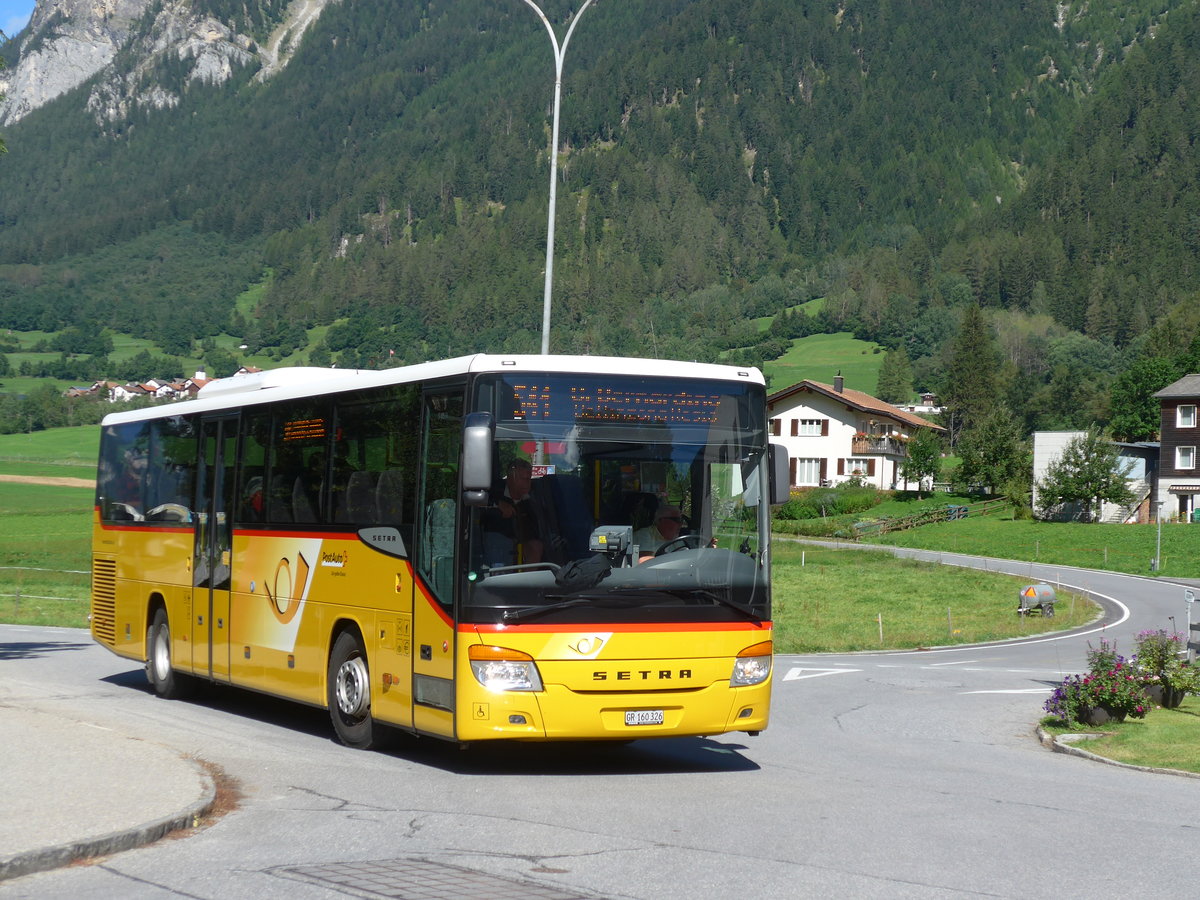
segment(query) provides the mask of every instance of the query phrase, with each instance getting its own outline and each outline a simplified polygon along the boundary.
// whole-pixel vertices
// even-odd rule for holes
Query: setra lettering
[[[610,680],[623,681],[638,681],[636,682],[679,680],[689,679],[693,677],[692,669],[681,669],[677,670],[661,669],[659,670],[620,670],[613,672],[598,670],[593,672],[593,681],[602,682]]]

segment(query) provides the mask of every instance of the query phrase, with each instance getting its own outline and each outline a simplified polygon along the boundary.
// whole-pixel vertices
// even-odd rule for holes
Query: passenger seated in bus
[[[265,501],[263,477],[259,474],[253,474],[246,481],[243,497],[240,517],[240,521],[257,522],[263,521]]]
[[[484,512],[482,524],[484,563],[492,567],[525,563],[543,562],[545,547],[536,508],[531,496],[532,480],[532,465],[525,459],[515,459],[509,466],[508,473],[502,486],[493,492],[492,502]]]
[[[144,482],[148,467],[148,458],[145,451],[129,449],[124,454],[121,473],[112,484],[112,494],[109,505],[108,516],[113,519],[130,520],[140,520],[142,516]]]

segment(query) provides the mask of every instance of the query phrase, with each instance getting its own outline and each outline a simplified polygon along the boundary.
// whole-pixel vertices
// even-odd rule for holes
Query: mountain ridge
[[[159,60],[170,57],[190,62],[187,78],[217,85],[231,78],[234,68],[256,63],[264,80],[287,64],[308,27],[331,0],[287,0],[282,9],[271,9],[278,21],[263,44],[209,12],[205,0],[38,0],[27,28],[13,40],[16,62],[7,75],[0,76],[0,125],[9,125],[96,77],[85,105],[102,124],[127,117],[133,104],[162,109],[179,104],[179,96],[146,76]],[[271,25],[271,19],[263,17],[262,25]]]
[[[1167,239],[1139,196],[1164,197],[1179,235],[1200,207],[1184,187],[1196,154],[1165,116],[1157,127],[1187,166],[1131,169],[1111,196],[1070,168],[1079,157],[1101,172],[1123,143],[1088,141],[1107,105],[1156,110],[1169,68],[1188,92],[1194,0],[989,4],[968,0],[827,3],[814,0],[634,0],[590,6],[573,39],[564,74],[552,347],[566,351],[714,358],[735,351],[751,362],[781,348],[787,329],[845,330],[908,352],[918,373],[935,373],[964,304],[989,307],[1011,346],[1024,328],[1031,350],[1013,351],[1013,383],[1036,395],[1051,384],[1050,345],[1072,329],[1071,378],[1106,388],[1117,359],[1141,355],[1155,323],[1190,296],[1189,242]],[[194,0],[190,8],[253,42],[253,57],[228,56],[224,80],[195,79],[193,60],[142,54],[152,18],[113,70],[123,91],[107,102],[100,131],[86,103],[105,79],[84,83],[5,129],[10,152],[0,165],[0,326],[121,325],[179,355],[223,334],[284,357],[307,345],[305,333],[324,328],[316,359],[361,365],[390,348],[412,360],[472,351],[536,348],[544,251],[551,49],[525,4],[434,0],[380,4],[341,0],[313,16],[288,65],[263,82],[265,47],[297,3]],[[779,315],[816,295],[830,298],[817,326]],[[1076,193],[1057,202],[1072,218],[1047,216],[1056,179]],[[201,274],[171,279],[168,303],[149,286],[166,270]],[[261,285],[253,310],[235,310],[238,285]],[[573,4],[545,4],[561,35]],[[772,314],[781,322],[765,339],[747,321]],[[172,104],[138,100],[145,88],[177,100]],[[1144,251],[1158,241],[1175,248],[1164,260]],[[1112,253],[1128,235],[1140,251]],[[205,277],[198,247],[215,256]]]

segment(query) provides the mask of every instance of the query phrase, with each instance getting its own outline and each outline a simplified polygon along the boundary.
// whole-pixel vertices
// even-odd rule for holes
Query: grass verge
[[[1176,709],[1154,709],[1142,720],[1128,719],[1122,723],[1105,725],[1100,737],[1076,744],[1083,750],[1125,764],[1153,768],[1161,768],[1200,773],[1200,698],[1191,695]],[[1040,723],[1047,733],[1054,735],[1089,733],[1093,730],[1086,726],[1065,726],[1058,719],[1046,718]]]
[[[979,555],[1046,564],[1091,568],[1142,575],[1151,574],[1150,562],[1157,552],[1159,529],[1155,524],[1133,525],[1065,523],[1014,520],[1010,511],[983,517],[972,517],[871,538],[872,543]],[[1200,537],[1200,526],[1177,523],[1164,523],[1161,528],[1162,565],[1156,574],[1166,577],[1200,578],[1200,555],[1195,552]]]
[[[895,558],[877,551],[840,550],[777,540],[773,547],[775,649],[783,653],[909,649],[993,641],[1082,626],[1095,618],[1099,610],[1084,597],[1068,593],[1060,595],[1054,619],[1018,616],[1018,590],[1028,579]]]

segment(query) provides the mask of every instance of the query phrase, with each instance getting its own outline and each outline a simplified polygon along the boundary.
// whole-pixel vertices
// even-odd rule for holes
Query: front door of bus
[[[422,460],[417,544],[418,550],[417,570],[421,583],[414,598],[413,628],[418,652],[413,658],[414,727],[422,731],[451,738],[455,735],[454,715],[455,711],[454,666],[455,659],[454,596],[459,538],[456,529],[458,470],[462,441],[463,393],[461,389],[425,394],[422,421]]]
[[[232,537],[232,496],[238,420],[235,415],[202,420],[200,465],[197,472],[195,509],[199,512],[196,524],[193,566],[193,672],[227,682],[230,676],[229,632]]]

